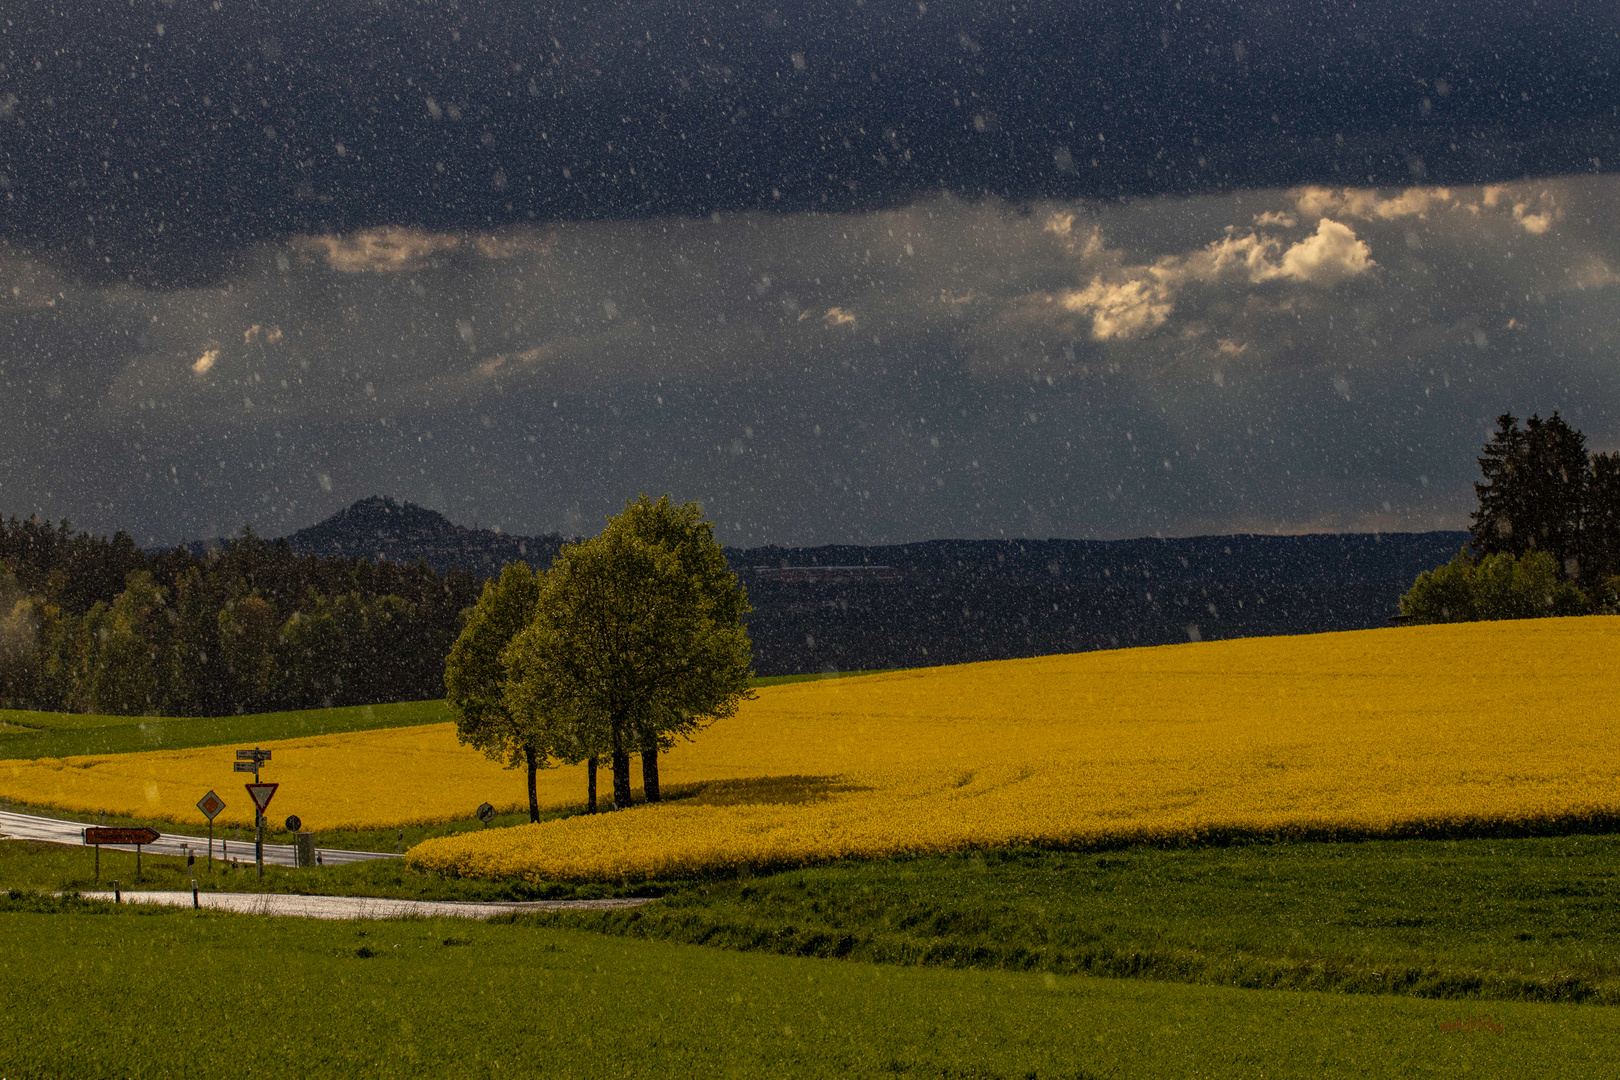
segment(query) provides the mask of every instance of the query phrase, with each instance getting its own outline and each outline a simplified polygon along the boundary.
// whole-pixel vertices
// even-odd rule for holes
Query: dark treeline
[[[440,574],[426,565],[295,554],[285,540],[265,541],[248,532],[213,550],[144,552],[122,531],[110,538],[74,532],[68,524],[0,519],[0,707],[129,715],[210,716],[283,709],[437,698],[443,696],[443,660],[460,629],[462,612],[478,599],[475,579],[462,571]]]
[[[1588,453],[1584,434],[1554,413],[1547,421],[1533,414],[1522,429],[1514,416],[1504,413],[1478,459],[1484,479],[1474,484],[1479,508],[1472,514],[1471,543],[1446,565],[1420,575],[1401,601],[1402,616],[1414,624],[1615,613],[1620,609],[1620,453]]]

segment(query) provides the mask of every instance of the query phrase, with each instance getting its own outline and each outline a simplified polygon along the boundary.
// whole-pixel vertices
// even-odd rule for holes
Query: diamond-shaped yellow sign
[[[211,789],[196,805],[201,812],[212,822],[225,807],[225,802]]]

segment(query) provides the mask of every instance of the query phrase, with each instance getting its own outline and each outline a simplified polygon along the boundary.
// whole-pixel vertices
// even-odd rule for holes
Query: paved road
[[[377,898],[246,893],[202,893],[197,894],[196,901],[200,907],[253,914],[307,917],[325,919],[382,919],[406,916],[486,919],[494,915],[530,911],[615,908],[634,907],[651,901],[642,898],[562,901],[508,902],[470,902],[424,901]],[[190,908],[194,901],[192,892],[158,891],[123,891],[121,900],[126,903],[150,903]],[[80,893],[87,898],[112,901],[115,894],[109,891]]]
[[[82,830],[96,823],[71,821],[0,811],[0,837],[83,846]],[[208,838],[179,834],[163,833],[158,841],[142,847],[142,852],[161,855],[184,856],[188,850],[196,853],[199,859],[207,856]],[[392,853],[365,852],[323,848],[319,850],[322,865],[338,865],[361,861],[399,857]],[[251,840],[223,840],[216,835],[214,850],[216,857],[233,858],[249,864],[254,861],[254,846]],[[264,859],[267,865],[295,866],[293,845],[265,844]],[[133,845],[102,845],[110,849],[133,851]]]

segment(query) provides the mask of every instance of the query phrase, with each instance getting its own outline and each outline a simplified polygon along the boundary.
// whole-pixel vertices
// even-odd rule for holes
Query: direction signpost
[[[245,786],[257,809],[256,860],[259,878],[263,878],[263,846],[266,821],[265,812],[273,796],[279,785],[274,783],[254,783]]]
[[[234,770],[238,772],[253,772],[255,783],[245,785],[257,809],[256,818],[256,861],[259,879],[263,879],[263,850],[265,819],[264,812],[278,785],[259,783],[259,771],[263,764],[271,760],[272,751],[255,747],[251,750],[236,750]]]
[[[83,832],[83,843],[95,846],[95,877],[99,881],[99,849],[102,844],[131,845],[136,846],[137,862],[137,880],[141,880],[141,846],[158,841],[161,833],[146,827],[130,828],[88,827]]]
[[[213,839],[214,819],[225,807],[223,800],[211,789],[196,805],[201,812],[207,817],[209,824],[208,864],[211,872],[213,853]]]

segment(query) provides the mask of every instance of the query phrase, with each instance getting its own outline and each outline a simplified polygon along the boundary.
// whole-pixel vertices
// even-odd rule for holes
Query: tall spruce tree
[[[1568,425],[1556,411],[1547,421],[1533,415],[1521,430],[1512,414],[1503,414],[1479,460],[1484,480],[1474,485],[1479,504],[1471,528],[1476,552],[1482,556],[1504,553],[1519,557],[1532,550],[1544,551],[1553,558],[1562,575],[1581,578],[1581,558],[1585,553],[1583,526],[1591,470],[1582,433]]]
[[[1583,518],[1584,534],[1583,575],[1594,582],[1603,582],[1620,575],[1620,453],[1594,454],[1591,460],[1592,473],[1587,492],[1586,508]]]

